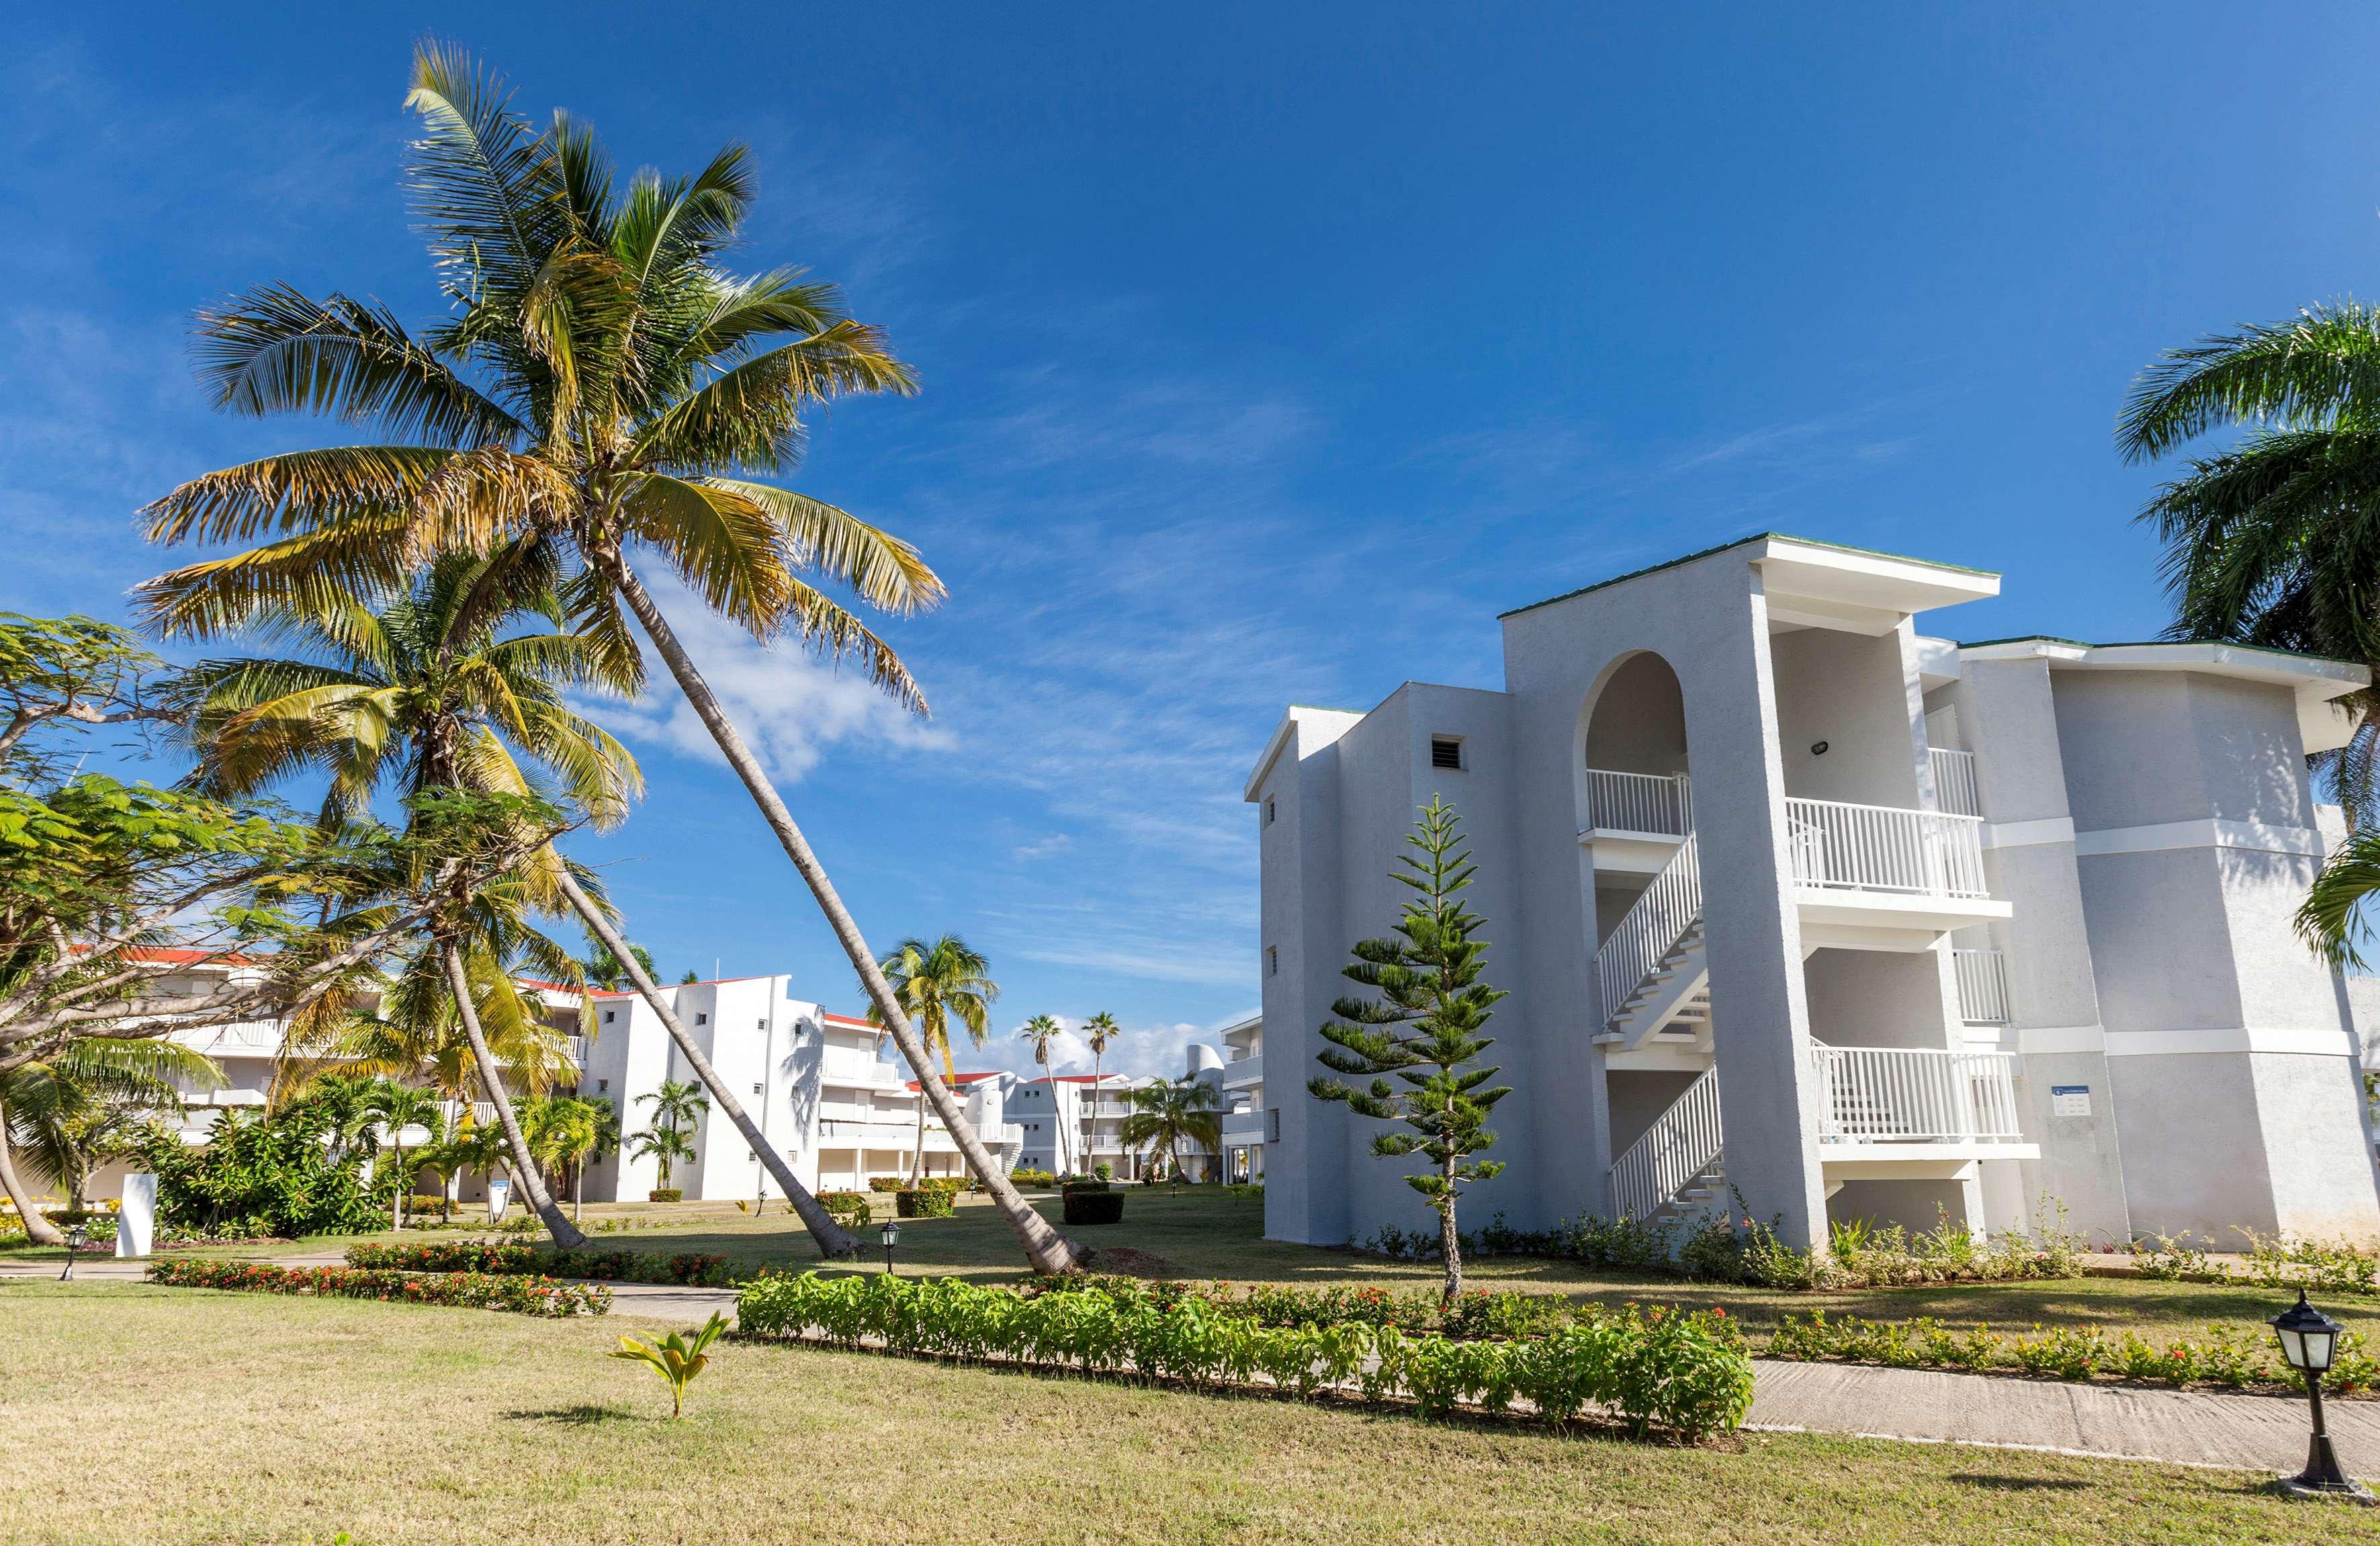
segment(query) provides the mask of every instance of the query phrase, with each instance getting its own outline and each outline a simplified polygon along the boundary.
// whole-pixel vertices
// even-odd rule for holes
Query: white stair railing
[[[1705,1070],[1609,1169],[1614,1208],[1618,1215],[1642,1222],[1676,1199],[1680,1192],[1716,1163],[1721,1155],[1721,1127],[1716,1067]]]
[[[1796,883],[1820,887],[1969,897],[1989,895],[1982,860],[1981,819],[1936,811],[1800,798],[1788,798],[1789,846]]]
[[[2004,953],[1992,949],[1953,949],[1952,955],[1961,1021],[1972,1024],[2007,1024],[2012,1018]]]
[[[2015,1084],[2015,1053],[1829,1046],[1816,1043],[1809,1051],[1822,1090],[1821,1143],[2022,1142]]]
[[[1975,760],[1973,753],[1938,748],[1927,749],[1938,809],[1946,813],[1979,817],[1982,813]]]
[[[1597,960],[1602,1022],[1608,1025],[1701,915],[1702,896],[1696,838],[1690,834],[1597,952]]]
[[[1691,789],[1687,774],[1658,775],[1590,769],[1586,772],[1590,829],[1682,836],[1693,830]]]

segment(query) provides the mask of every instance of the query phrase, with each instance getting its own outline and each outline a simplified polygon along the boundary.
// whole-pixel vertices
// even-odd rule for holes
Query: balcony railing
[[[1706,1069],[1610,1168],[1614,1210],[1621,1217],[1645,1222],[1718,1162],[1722,1150],[1720,1114],[1717,1069]]]
[[[1786,802],[1793,878],[1798,884],[1815,887],[1978,898],[1988,896],[1983,864],[1980,818],[1941,812],[1790,797]]]
[[[1814,1045],[1810,1050],[1822,1091],[1820,1141],[1825,1144],[2022,1142],[2016,1091],[2016,1059],[2013,1053],[1846,1047]]]
[[[1691,787],[1686,774],[1657,775],[1593,769],[1586,773],[1590,829],[1635,832],[1682,837],[1693,829]]]
[[[1258,1107],[1243,1111],[1225,1114],[1220,1116],[1220,1130],[1225,1139],[1261,1140],[1265,1126],[1265,1112]]]
[[[1264,1076],[1263,1055],[1259,1053],[1226,1063],[1220,1072],[1222,1084],[1226,1090],[1261,1083]]]
[[[1982,812],[1974,754],[1936,747],[1927,749],[1938,809],[1947,813],[1980,817]]]
[[[2004,953],[1990,949],[1955,949],[1952,955],[1961,1021],[1972,1024],[2005,1025],[2010,1021],[2010,1001]]]

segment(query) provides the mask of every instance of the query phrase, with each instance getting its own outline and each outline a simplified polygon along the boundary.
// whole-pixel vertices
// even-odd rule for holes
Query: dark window
[[[1268,947],[1267,953],[1269,975],[1277,975],[1279,968],[1277,947]]]
[[[1277,818],[1277,801],[1272,797],[1268,797],[1265,803],[1265,817],[1266,824],[1271,824]]]
[[[1433,769],[1461,770],[1463,766],[1462,752],[1463,743],[1459,738],[1444,736],[1433,736],[1431,742],[1431,757]]]
[[[604,1079],[599,1079],[598,1084],[599,1092],[608,1092],[608,1078]]]
[[[759,1095],[763,1094],[763,1085],[759,1083],[753,1084],[753,1094]]]
[[[707,1013],[698,1013],[696,1016],[696,1022],[698,1025],[707,1023]]]
[[[603,1016],[603,1023],[613,1023],[615,1011],[606,1010]]]

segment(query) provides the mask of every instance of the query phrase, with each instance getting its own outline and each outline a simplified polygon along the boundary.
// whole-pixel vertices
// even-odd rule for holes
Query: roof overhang
[[[1748,561],[1760,572],[1771,623],[1879,635],[1890,632],[1909,615],[1998,595],[2000,578],[1988,572],[1783,537],[1768,537],[1753,543]]]
[[[2346,745],[2355,727],[2355,716],[2335,701],[2370,686],[2370,669],[2350,662],[2222,641],[2125,643],[2096,645],[2049,638],[2028,638],[1962,646],[1961,658],[1985,661],[2044,659],[2053,671],[2108,670],[2194,673],[2289,688],[2295,695],[2298,720],[2306,753],[2328,750]]]

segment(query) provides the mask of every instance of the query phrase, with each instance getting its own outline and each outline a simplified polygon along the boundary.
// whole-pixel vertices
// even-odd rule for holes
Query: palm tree
[[[701,1114],[709,1109],[709,1104],[697,1083],[664,1079],[654,1091],[637,1097],[635,1104],[652,1104],[654,1125],[690,1131],[698,1122]]]
[[[144,512],[155,542],[267,542],[250,552],[186,566],[142,589],[152,624],[167,635],[207,637],[294,596],[395,592],[424,555],[518,544],[562,574],[573,619],[625,674],[643,669],[628,615],[653,644],[817,900],[905,1059],[1039,1272],[1073,1271],[1077,1254],[1010,1186],[934,1070],[861,933],[773,785],[630,561],[650,551],[711,609],[764,640],[788,632],[820,655],[857,659],[883,689],[922,712],[924,697],[892,650],[810,581],[848,586],[866,605],[898,615],[936,605],[943,585],[908,544],[831,505],[740,474],[782,472],[798,461],[806,411],[844,393],[913,392],[916,379],[875,330],[850,318],[835,290],[784,270],[739,279],[718,265],[745,220],[754,189],[747,152],[730,146],[691,179],[638,173],[623,195],[592,133],[565,114],[541,136],[508,109],[505,87],[458,53],[431,44],[418,53],[408,106],[424,121],[410,179],[454,313],[419,341],[388,311],[337,294],[318,301],[285,286],[264,286],[200,317],[201,367],[219,408],[251,415],[302,411],[382,429],[387,442],[275,456],[191,480]]]
[[[939,1052],[945,1079],[955,1080],[950,1033],[953,1019],[978,1047],[987,1040],[990,1004],[998,999],[1000,988],[988,977],[989,960],[953,934],[946,933],[930,943],[915,936],[905,939],[880,962],[881,974],[892,986],[896,1004],[913,1018],[927,1055]],[[926,1102],[921,1085],[910,1180],[913,1187],[922,1173]],[[872,1004],[866,1017],[880,1028],[886,1022]]]
[[[620,992],[630,980],[626,966],[610,948],[590,933],[589,954],[583,963],[585,978],[589,987],[613,992]],[[658,968],[649,952],[640,945],[630,943],[628,946],[629,956],[650,976],[658,976]]]
[[[1129,1099],[1134,1110],[1121,1124],[1120,1141],[1127,1149],[1145,1149],[1153,1155],[1160,1150],[1169,1155],[1173,1186],[1178,1188],[1182,1166],[1182,1145],[1186,1141],[1200,1145],[1212,1153],[1220,1153],[1220,1130],[1218,1090],[1212,1084],[1193,1077],[1174,1082],[1158,1082],[1131,1091]]]
[[[1094,1075],[1091,1088],[1090,1116],[1086,1126],[1085,1158],[1087,1168],[1095,1162],[1097,1150],[1097,1125],[1103,1099],[1103,1059],[1105,1051],[1122,1033],[1121,1028],[1110,1013],[1102,1011],[1092,1016],[1085,1024],[1084,1036],[1094,1056]]]
[[[450,1198],[452,1179],[464,1171],[474,1171],[488,1178],[493,1178],[499,1171],[512,1171],[513,1156],[507,1134],[501,1126],[480,1124],[467,1106],[462,1118],[443,1146],[443,1156],[450,1166]]]
[[[657,1189],[669,1190],[673,1163],[694,1161],[697,1153],[688,1137],[676,1126],[659,1126],[651,1129],[633,1135],[629,1140],[629,1151],[636,1158],[654,1158],[658,1168]]]
[[[2246,432],[2226,449],[2188,462],[2185,476],[2163,487],[2141,514],[2165,542],[2165,575],[2177,607],[2168,639],[2230,640],[2380,665],[2380,309],[2339,301],[2305,310],[2292,322],[2244,328],[2169,351],[2137,379],[2119,428],[2119,444],[2128,461],[2155,460],[2221,427]],[[2348,745],[2313,759],[2358,830],[2380,822],[2379,697],[2368,690],[2341,701],[2360,717]]]
[[[50,1057],[28,1061],[0,1074],[0,1120],[7,1123],[7,1143],[34,1171],[61,1184],[69,1211],[83,1211],[91,1171],[124,1150],[127,1139],[154,1116],[181,1110],[185,1087],[212,1088],[223,1082],[220,1067],[209,1059],[173,1041],[77,1038]],[[22,1218],[35,1219],[21,1193],[18,1198]]]
[[[1047,1014],[1040,1014],[1026,1021],[1019,1035],[1033,1046],[1035,1063],[1048,1071],[1050,1065],[1050,1052],[1051,1042],[1063,1033],[1058,1020]],[[1069,1174],[1073,1171],[1071,1150],[1062,1111],[1057,1108],[1053,1099],[1053,1109],[1060,1119],[1055,1122],[1062,1170]],[[1054,1091],[1056,1087],[1053,1079],[1050,1087]]]
[[[403,1230],[414,1172],[407,1167],[405,1132],[410,1126],[421,1126],[434,1135],[440,1132],[442,1114],[439,1100],[431,1090],[402,1083],[382,1075],[366,1101],[366,1110],[381,1124],[394,1150],[397,1184],[393,1192],[392,1217],[394,1229]]]
[[[574,1224],[583,1218],[583,1173],[586,1161],[601,1140],[603,1114],[592,1102],[555,1094],[525,1105],[524,1124],[532,1153],[552,1179],[567,1171],[572,1179],[573,1196],[572,1215]]]

